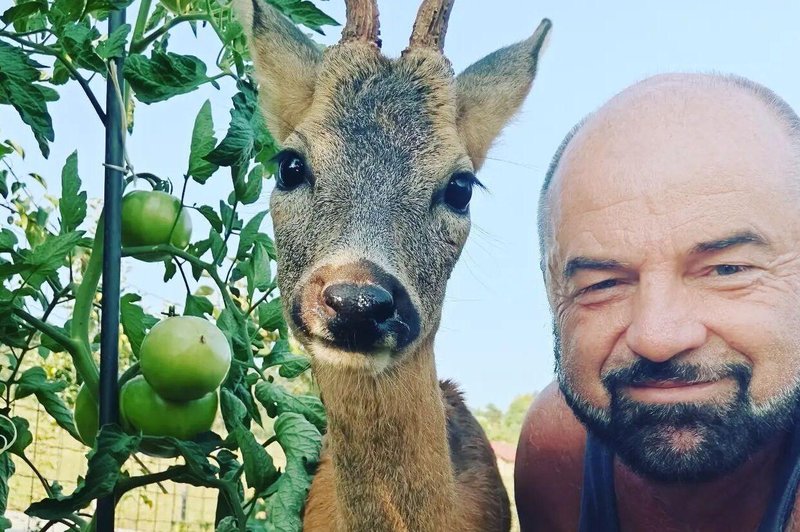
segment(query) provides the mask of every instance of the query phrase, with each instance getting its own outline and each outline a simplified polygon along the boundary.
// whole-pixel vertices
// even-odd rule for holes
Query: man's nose
[[[664,362],[682,353],[700,347],[706,342],[707,332],[705,325],[697,318],[696,305],[687,288],[678,281],[668,281],[641,282],[632,311],[631,321],[626,331],[625,339],[629,348],[638,355],[654,362]]]

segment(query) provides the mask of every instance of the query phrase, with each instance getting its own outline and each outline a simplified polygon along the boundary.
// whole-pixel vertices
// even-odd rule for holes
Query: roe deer
[[[347,20],[340,43],[322,51],[277,11],[260,0],[237,0],[237,12],[245,27],[260,87],[261,106],[269,129],[283,149],[270,202],[278,257],[278,279],[288,323],[312,357],[313,371],[329,416],[322,460],[306,501],[304,530],[383,531],[497,531],[510,528],[509,502],[489,442],[452,383],[437,381],[433,350],[447,282],[470,229],[469,204],[478,171],[495,137],[521,105],[531,87],[550,22],[545,18],[529,39],[492,53],[456,77],[442,51],[452,0],[424,0],[417,15],[409,45],[398,60],[381,55],[376,0],[347,0]]]

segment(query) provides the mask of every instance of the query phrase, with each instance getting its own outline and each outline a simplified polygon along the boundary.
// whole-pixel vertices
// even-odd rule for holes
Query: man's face
[[[684,481],[709,479],[736,468],[756,449],[791,423],[800,400],[800,196],[797,191],[798,162],[789,137],[774,113],[752,95],[726,87],[691,86],[681,79],[661,79],[640,85],[615,98],[588,121],[566,149],[550,193],[552,236],[549,241],[547,283],[555,318],[558,376],[562,390],[578,416],[635,471],[656,481]]]

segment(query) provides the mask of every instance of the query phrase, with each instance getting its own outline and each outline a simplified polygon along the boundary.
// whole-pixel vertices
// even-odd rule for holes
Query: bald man
[[[540,232],[543,271],[554,322],[557,382],[547,388],[530,408],[520,440],[516,464],[516,499],[523,531],[659,531],[663,530],[742,531],[800,530],[800,518],[793,518],[800,468],[800,203],[800,118],[770,90],[742,78],[713,75],[663,75],[646,80],[620,93],[570,133],[552,164],[541,195]]]

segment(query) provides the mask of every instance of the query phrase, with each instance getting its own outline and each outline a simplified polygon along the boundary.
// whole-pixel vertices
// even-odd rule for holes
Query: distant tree
[[[524,394],[516,397],[511,403],[505,413],[492,403],[486,406],[475,410],[474,414],[479,422],[481,424],[490,440],[495,441],[501,441],[516,444],[520,433],[523,420],[528,408],[534,399],[536,394]]]

